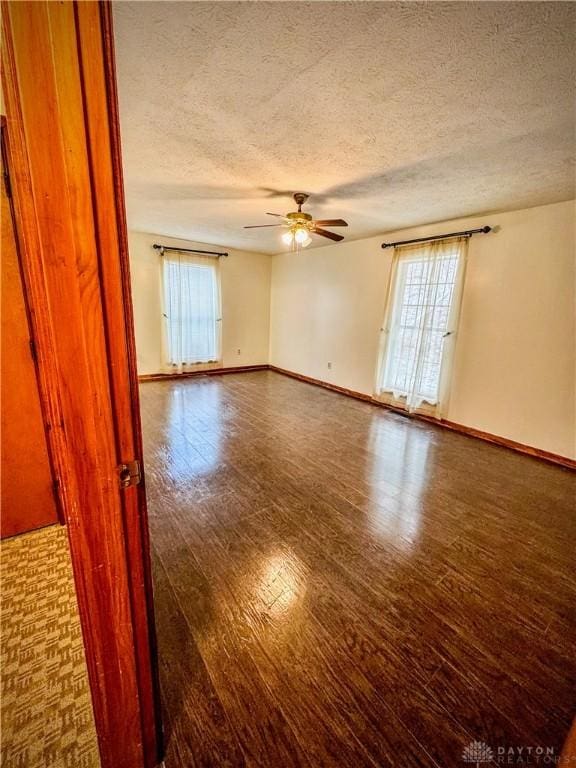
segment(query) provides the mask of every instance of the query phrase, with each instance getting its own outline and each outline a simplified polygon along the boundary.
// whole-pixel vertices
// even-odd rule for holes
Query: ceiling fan
[[[295,193],[293,196],[299,210],[284,215],[272,213],[266,214],[282,219],[281,223],[265,225],[251,225],[243,227],[245,228],[284,227],[287,231],[281,235],[285,244],[297,249],[308,246],[312,242],[311,235],[315,234],[339,242],[345,237],[322,228],[326,226],[333,227],[341,227],[348,226],[347,222],[342,219],[314,220],[310,214],[302,211],[302,206],[307,200],[309,195],[302,193]]]

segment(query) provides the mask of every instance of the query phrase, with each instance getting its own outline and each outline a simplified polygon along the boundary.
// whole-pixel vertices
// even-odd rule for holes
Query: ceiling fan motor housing
[[[297,212],[291,212],[286,214],[286,218],[290,219],[296,222],[308,222],[312,221],[312,217],[310,214],[303,212],[299,211]]]

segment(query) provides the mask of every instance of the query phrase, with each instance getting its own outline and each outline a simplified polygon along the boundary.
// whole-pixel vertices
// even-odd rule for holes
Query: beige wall
[[[212,246],[158,235],[131,231],[129,235],[129,244],[137,355],[138,373],[145,374],[162,372],[161,347],[161,325],[160,254],[151,247],[155,242],[183,247],[226,251],[231,255],[221,259],[222,333],[223,366],[228,367],[268,363],[271,258],[267,255],[238,251],[220,246]]]
[[[373,387],[392,251],[380,249],[381,242],[477,227],[487,223],[500,228],[496,233],[471,238],[447,419],[565,456],[576,457],[575,414],[575,210],[573,201],[506,213],[497,213],[390,233],[374,238],[324,247],[296,254],[286,253],[273,256],[270,347],[270,360],[274,365],[371,395]]]

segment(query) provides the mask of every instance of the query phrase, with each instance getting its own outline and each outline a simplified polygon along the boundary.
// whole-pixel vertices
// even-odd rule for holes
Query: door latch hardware
[[[118,471],[121,488],[126,488],[137,485],[141,482],[141,470],[139,461],[136,460],[118,465]]]

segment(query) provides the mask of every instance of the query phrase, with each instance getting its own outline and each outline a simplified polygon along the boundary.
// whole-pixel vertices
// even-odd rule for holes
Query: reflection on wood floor
[[[161,675],[167,735],[167,768],[182,766],[440,766],[461,766],[463,750],[474,739],[490,745],[497,765],[497,747],[542,746],[560,750],[576,708],[575,609],[574,561],[576,476],[569,471],[266,371],[217,377],[144,383],[141,389]]]

